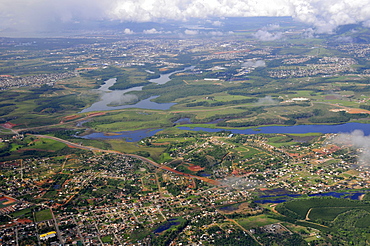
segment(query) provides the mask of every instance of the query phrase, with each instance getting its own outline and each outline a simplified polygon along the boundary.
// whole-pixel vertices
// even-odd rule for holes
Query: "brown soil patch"
[[[68,147],[71,148],[78,148],[78,147],[71,145],[67,144]]]
[[[3,201],[2,205],[3,204],[5,206],[9,205],[17,201],[17,200],[14,199],[7,196],[4,196],[0,198],[0,201]]]
[[[353,114],[370,114],[370,111],[368,110],[361,109],[351,108],[353,109],[349,108],[347,109],[348,111],[348,113]]]
[[[15,126],[17,125],[9,122],[8,122],[1,125],[2,126],[7,129],[11,129]]]
[[[344,111],[350,114],[370,114],[370,111],[368,110],[356,108],[343,107],[339,106],[341,108],[339,109],[331,109],[330,111],[334,112],[343,111]],[[337,106],[339,105],[334,105]]]
[[[78,118],[82,116],[76,115],[70,115],[72,116],[67,116],[63,118],[62,122],[67,121],[73,120]]]
[[[190,164],[191,165],[187,168],[191,171],[196,172],[204,170],[205,168],[202,167],[198,165]]]
[[[92,117],[104,115],[107,113],[105,112],[101,112],[97,113],[92,113],[88,114],[88,117]]]

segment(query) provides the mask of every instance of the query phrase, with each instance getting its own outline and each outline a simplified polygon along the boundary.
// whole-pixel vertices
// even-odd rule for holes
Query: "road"
[[[55,227],[57,234],[58,239],[60,243],[60,245],[64,245],[64,242],[61,234],[59,228],[56,218],[53,212],[51,207],[49,208],[52,215]]]
[[[163,170],[164,170],[180,175],[191,178],[194,178],[208,183],[214,185],[220,186],[224,186],[225,185],[216,180],[211,179],[181,172],[167,166],[163,165],[161,165],[147,158],[138,155],[132,154],[126,154],[118,151],[112,150],[105,150],[90,146],[85,146],[71,142],[66,140],[51,136],[35,134],[32,135],[38,138],[44,138],[53,140],[61,142],[72,148],[77,148],[90,151],[97,152],[111,153],[123,155],[124,156],[133,158],[141,160]]]

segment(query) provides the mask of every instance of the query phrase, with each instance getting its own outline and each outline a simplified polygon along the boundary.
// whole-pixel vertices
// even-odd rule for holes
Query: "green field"
[[[37,222],[41,222],[47,220],[51,220],[53,218],[50,209],[46,209],[35,213],[35,221]]]
[[[361,218],[356,222],[355,226],[359,228],[369,228],[370,226],[370,212],[369,214]]]
[[[328,208],[312,208],[312,209],[309,215],[309,219],[315,221],[319,219],[327,221],[331,221],[335,219],[338,215],[347,211],[349,211],[357,207],[330,207]]]
[[[259,215],[257,216],[250,216],[252,217],[238,219],[237,222],[246,229],[249,230],[249,229],[263,226],[280,222],[279,220],[271,218],[267,215]]]
[[[277,206],[277,210],[284,214],[288,216],[296,216],[297,219],[305,219],[308,212],[312,209],[309,215],[309,219],[316,220],[320,219],[321,220],[331,221],[335,219],[338,215],[351,210],[359,209],[363,210],[370,211],[370,203],[359,201],[345,199],[333,198],[313,198],[309,199],[300,199],[291,201]]]

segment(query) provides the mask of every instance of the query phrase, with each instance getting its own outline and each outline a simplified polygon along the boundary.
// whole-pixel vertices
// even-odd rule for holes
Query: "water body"
[[[79,113],[83,113],[95,111],[99,111],[116,110],[130,108],[154,109],[157,110],[167,110],[176,103],[158,103],[151,101],[158,96],[153,96],[147,99],[139,101],[136,95],[126,93],[136,91],[141,91],[143,87],[142,86],[134,87],[124,90],[110,90],[109,88],[116,83],[116,78],[108,79],[101,87],[95,90],[100,94],[100,101],[94,103],[88,108],[84,109]],[[157,84],[164,84],[170,81],[170,76],[176,73],[195,68],[192,66],[181,70],[166,74],[161,74],[159,78],[148,80],[151,82]],[[135,104],[132,103],[136,102]]]
[[[331,133],[350,133],[356,130],[362,130],[365,135],[370,135],[370,124],[354,123],[345,123],[347,124],[335,125],[305,125],[283,126],[271,126],[261,127],[250,129],[227,129],[227,130],[219,128],[189,127],[183,127],[179,126],[178,128],[182,130],[201,131],[210,132],[229,131],[235,134],[250,134],[263,133],[267,134],[272,133],[292,134],[313,133],[324,133],[322,134]]]
[[[149,80],[149,82],[155,83],[158,84],[164,84],[171,80],[170,77],[172,75],[176,73],[183,72],[187,70],[190,70],[195,68],[195,66],[189,66],[182,70],[175,71],[167,74],[161,74],[159,78]]]
[[[130,94],[125,94],[131,91],[138,91],[142,90],[142,86],[130,88],[125,90],[114,90],[114,91],[107,89],[116,83],[116,79],[109,79],[100,88],[95,90],[100,93],[100,101],[94,103],[88,108],[84,109],[79,113],[83,113],[95,111],[102,111],[122,109],[132,107],[136,104],[131,105],[129,104],[137,100],[137,96]],[[119,106],[110,106],[112,105],[121,105]]]
[[[229,212],[237,211],[239,209],[239,205],[241,204],[232,204],[234,205],[229,205],[224,207],[218,208],[219,210]]]
[[[174,226],[176,226],[180,224],[180,222],[176,221],[178,219],[169,219],[168,221],[163,224],[161,224],[156,230],[152,231],[157,234],[162,233],[162,232],[167,230]]]
[[[262,127],[254,129],[229,129],[225,130],[229,131],[235,134],[247,134],[270,133],[284,133],[282,134],[297,133],[301,134],[304,133],[349,133],[355,130],[362,130],[366,135],[370,135],[370,124],[354,123],[348,123],[340,125],[308,125],[286,126],[270,126]],[[146,137],[150,137],[154,135],[163,129],[145,129],[147,130],[129,131],[119,132],[112,136],[112,135],[107,136],[102,133],[95,133],[88,135],[84,136],[84,138],[91,139],[96,139],[103,138],[107,139],[118,138],[123,138],[128,139],[132,142],[139,141]],[[195,128],[187,127],[183,127],[179,126],[178,129],[185,130],[197,131],[214,132],[225,131],[224,129],[218,128],[212,129],[214,128],[193,127]]]

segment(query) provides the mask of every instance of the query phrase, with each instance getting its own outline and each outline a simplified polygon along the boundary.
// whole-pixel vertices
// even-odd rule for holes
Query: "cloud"
[[[216,21],[212,22],[212,25],[215,26],[219,27],[223,25],[224,24],[220,21]]]
[[[41,29],[60,23],[93,20],[118,20],[124,22],[137,22],[178,20],[183,21],[192,18],[209,18],[265,16],[290,16],[299,21],[312,25],[317,33],[329,33],[334,31],[337,26],[347,24],[362,23],[366,26],[370,26],[370,5],[368,0],[273,0],[246,1],[241,0],[124,0],[41,0],[0,0],[0,29],[10,28],[25,29]],[[214,22],[215,26],[222,23]]]
[[[337,42],[348,43],[353,43],[353,38],[348,36],[340,36],[342,37],[338,37],[336,40]]]
[[[137,102],[138,101],[138,97],[136,95],[130,94],[120,94],[122,95],[113,96],[113,100],[111,96],[111,101],[108,106],[114,107],[124,105],[131,103]],[[110,94],[112,94],[111,92]]]
[[[266,29],[269,30],[275,30],[280,28],[280,25],[278,24],[271,24],[267,26]]]
[[[163,33],[161,31],[157,31],[155,28],[151,28],[153,29],[145,30],[142,32],[145,34],[158,34]]]
[[[266,65],[265,61],[261,60],[249,60],[245,62],[241,65],[241,67],[248,68],[264,67],[266,66]]]
[[[359,130],[356,130],[349,134],[340,134],[333,138],[332,141],[335,144],[342,146],[351,146],[356,149],[358,156],[358,161],[359,165],[364,166],[370,167],[370,136],[365,136],[363,131]]]
[[[128,34],[129,35],[134,34],[134,31],[130,30],[132,29],[125,28],[123,32],[125,33],[123,34]]]
[[[224,33],[219,31],[210,31],[208,34],[212,36],[220,36],[224,35]]]
[[[310,39],[315,37],[315,31],[311,28],[307,28],[309,29],[305,29],[302,35],[304,39],[305,38]]]
[[[196,35],[200,33],[196,30],[190,30],[188,29],[183,32],[187,35]]]
[[[259,30],[254,34],[253,35],[255,38],[261,41],[271,41],[278,40],[284,37],[282,32],[270,33],[269,31],[260,29],[262,30]]]

